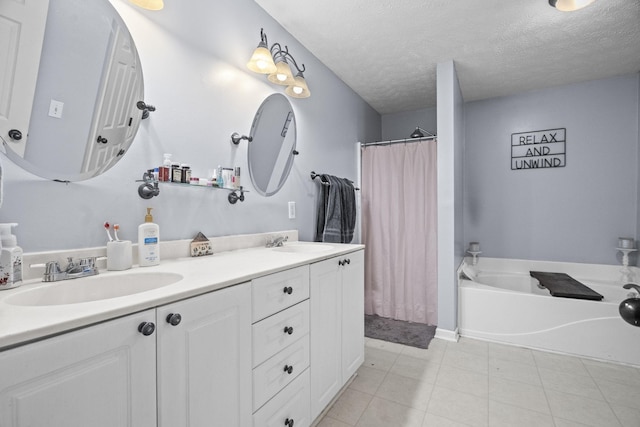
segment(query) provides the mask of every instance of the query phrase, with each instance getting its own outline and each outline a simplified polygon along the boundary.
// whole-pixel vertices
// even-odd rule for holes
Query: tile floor
[[[320,422],[317,427],[418,427],[437,426],[576,427],[583,426],[606,427],[640,427],[640,369],[578,358],[462,338],[457,344],[435,339],[431,342],[429,350],[425,350],[367,338],[364,363],[355,379]]]

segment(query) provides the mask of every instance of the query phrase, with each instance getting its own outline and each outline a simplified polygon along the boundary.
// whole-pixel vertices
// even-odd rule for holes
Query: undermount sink
[[[8,304],[20,306],[45,306],[83,303],[108,299],[131,295],[156,289],[176,283],[182,279],[183,275],[172,273],[145,272],[116,275],[94,276],[83,278],[62,281],[45,285],[31,290],[27,290],[8,297],[5,301]]]
[[[314,253],[332,250],[333,246],[325,244],[315,243],[306,243],[302,244],[294,243],[286,243],[282,246],[273,248],[274,251],[293,253]]]

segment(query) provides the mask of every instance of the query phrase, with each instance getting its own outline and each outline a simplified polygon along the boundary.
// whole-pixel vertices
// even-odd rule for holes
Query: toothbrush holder
[[[113,241],[107,243],[107,270],[113,270],[117,271],[130,269],[132,266],[132,246],[131,241],[126,240],[124,241]]]

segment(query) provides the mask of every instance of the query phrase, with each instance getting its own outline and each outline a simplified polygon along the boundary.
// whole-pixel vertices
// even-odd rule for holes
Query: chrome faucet
[[[288,241],[288,236],[277,236],[272,239],[267,239],[266,246],[267,248],[278,247],[282,247],[284,243],[284,242]]]
[[[44,282],[52,282],[90,276],[98,274],[98,269],[95,265],[96,258],[94,257],[81,258],[79,262],[75,262],[72,257],[67,257],[68,263],[64,270],[61,269],[59,263],[56,261],[51,261],[46,263],[45,272],[43,279]]]

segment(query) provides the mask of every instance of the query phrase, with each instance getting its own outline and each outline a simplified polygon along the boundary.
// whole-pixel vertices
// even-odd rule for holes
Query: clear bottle
[[[22,260],[23,252],[21,248],[17,246],[17,239],[15,235],[11,234],[11,228],[17,226],[17,223],[7,223],[5,224],[0,224],[0,241],[2,248],[0,252],[0,289],[9,289],[19,287],[22,283]]]
[[[151,213],[152,208],[147,208],[147,214],[145,217],[145,222],[138,227],[138,262],[140,266],[149,266],[158,265],[160,261],[160,247],[159,226],[153,222],[153,217]]]
[[[223,188],[224,186],[223,173],[223,169],[221,165],[218,165],[217,172],[217,178],[216,176],[217,185],[218,187]]]

